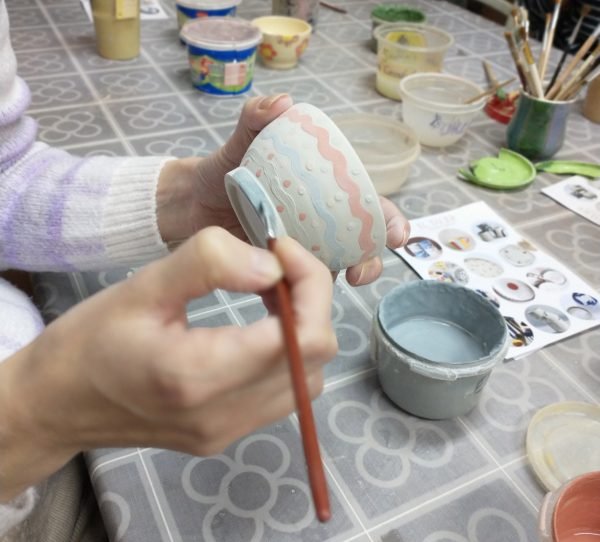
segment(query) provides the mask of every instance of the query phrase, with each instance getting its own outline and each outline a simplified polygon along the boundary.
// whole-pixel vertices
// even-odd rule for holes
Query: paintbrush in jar
[[[598,44],[593,52],[589,55],[572,76],[563,86],[555,98],[557,100],[564,100],[566,96],[570,95],[575,87],[588,75],[589,75],[594,68],[595,63],[600,55],[600,44]]]
[[[549,91],[545,94],[547,99],[552,99],[557,95],[566,79],[589,50],[594,44],[600,32],[600,26],[599,24],[582,45],[566,67],[559,75],[556,81]]]
[[[306,382],[303,362],[296,333],[290,290],[287,282],[284,277],[274,287],[278,307],[278,311],[287,352],[293,390],[296,402],[304,453],[307,466],[308,476],[315,509],[319,521],[324,522],[328,521],[331,517],[328,489],[322,462],[310,398]],[[274,227],[275,219],[267,208],[261,204],[258,210],[265,229],[268,249],[275,254],[277,240]]]
[[[543,82],[546,72],[547,66],[553,43],[561,7],[561,0],[555,0],[554,9],[551,15],[547,13],[546,22],[546,30],[544,34],[544,39],[540,56],[538,68],[540,78]]]
[[[589,14],[591,11],[591,6],[588,4],[584,4],[581,11],[580,16],[571,34],[567,40],[567,46],[563,52],[551,79],[546,89],[546,94],[554,84],[562,68],[570,50],[571,51],[579,33],[584,20]]]
[[[544,94],[538,70],[524,29],[522,27],[519,31],[520,33],[522,49],[524,54],[529,77],[528,79],[531,84],[531,91],[537,98],[543,98]]]
[[[513,35],[511,32],[507,31],[504,34],[506,40],[518,74],[521,85],[524,90],[529,90],[529,87],[524,65],[520,57],[518,49]]]

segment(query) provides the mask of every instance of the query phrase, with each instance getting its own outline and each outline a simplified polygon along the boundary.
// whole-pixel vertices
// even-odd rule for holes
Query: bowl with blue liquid
[[[456,417],[467,413],[475,407],[495,365],[504,359],[509,346],[507,329],[504,318],[492,303],[473,290],[456,284],[427,280],[419,280],[396,287],[383,297],[376,310],[372,328],[371,353],[383,391],[400,408],[414,415],[429,419],[443,419]]]

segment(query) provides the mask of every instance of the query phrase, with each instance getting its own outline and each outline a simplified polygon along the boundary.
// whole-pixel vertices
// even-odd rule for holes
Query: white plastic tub
[[[208,17],[216,17],[235,16],[237,6],[241,3],[241,0],[176,0],[176,7],[178,26],[180,30],[187,21],[194,19]]]
[[[405,124],[396,120],[373,114],[353,113],[334,116],[333,120],[348,139],[364,165],[378,193],[382,195],[387,195],[397,192],[407,180],[411,166],[420,156],[421,148],[415,132]]]
[[[464,104],[468,99],[482,93],[483,89],[478,85],[463,78],[447,74],[433,73],[421,73],[408,76],[400,81],[399,90],[403,103],[403,121],[415,131],[421,144],[436,147],[442,147],[453,144],[463,136],[478,112],[484,108],[486,100],[483,98],[471,104]]]

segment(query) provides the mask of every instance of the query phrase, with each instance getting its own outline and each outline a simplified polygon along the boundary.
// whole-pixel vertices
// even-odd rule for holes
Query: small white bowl
[[[417,134],[419,140],[422,144],[434,147],[444,147],[452,144],[459,140],[465,133],[478,112],[484,108],[486,100],[482,98],[471,104],[464,104],[468,99],[483,92],[482,87],[466,79],[448,74],[434,73],[418,73],[406,77],[401,80],[399,90],[403,103],[403,119]]]

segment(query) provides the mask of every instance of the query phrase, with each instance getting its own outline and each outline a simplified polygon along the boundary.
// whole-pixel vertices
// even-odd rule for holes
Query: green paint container
[[[373,33],[378,26],[385,23],[396,22],[406,22],[418,24],[426,22],[426,17],[423,12],[410,6],[403,4],[379,4],[371,11],[372,29]],[[371,43],[372,50],[377,53],[377,41],[373,36]]]

